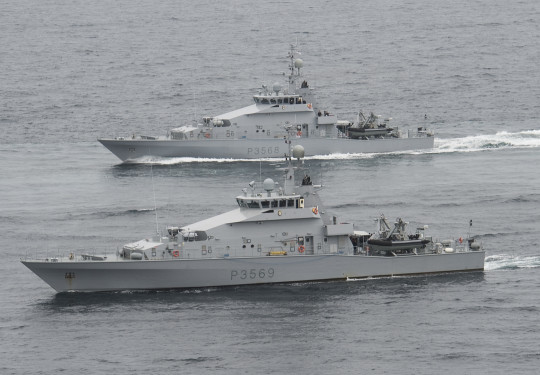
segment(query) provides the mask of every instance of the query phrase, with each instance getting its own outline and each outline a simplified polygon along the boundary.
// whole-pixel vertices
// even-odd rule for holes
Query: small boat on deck
[[[422,249],[423,249],[432,241],[424,237],[424,232],[429,226],[418,227],[415,234],[406,234],[406,227],[408,223],[399,218],[397,218],[392,229],[384,215],[382,215],[376,220],[378,223],[378,231],[366,242],[372,251],[394,255],[398,253],[407,253]]]
[[[367,117],[361,112],[359,112],[355,123],[341,124],[337,125],[338,129],[352,139],[361,139],[366,140],[372,138],[400,137],[399,136],[395,129],[388,126],[391,118],[387,118],[381,122],[379,120],[380,116],[375,115],[373,112]]]

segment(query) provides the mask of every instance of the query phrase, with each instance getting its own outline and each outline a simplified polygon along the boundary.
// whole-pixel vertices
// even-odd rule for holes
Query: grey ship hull
[[[121,160],[127,162],[146,156],[161,157],[225,158],[242,159],[253,159],[282,157],[288,153],[288,147],[283,139],[233,139],[177,140],[164,139],[160,140],[136,139],[98,139],[101,143]],[[434,137],[387,138],[379,139],[360,140],[341,138],[306,138],[293,139],[293,144],[300,143],[305,147],[306,156],[326,155],[338,153],[376,153],[397,152],[411,150],[429,149],[434,147]]]
[[[358,255],[333,255],[246,257],[232,258],[194,259],[143,261],[67,261],[49,262],[24,260],[21,262],[58,292],[73,291],[83,291],[146,290],[226,286],[256,284],[301,282],[343,279],[467,271],[479,271],[484,269],[485,251],[474,252],[395,256],[391,257]]]

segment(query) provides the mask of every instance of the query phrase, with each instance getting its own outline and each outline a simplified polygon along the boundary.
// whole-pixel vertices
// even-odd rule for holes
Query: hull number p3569
[[[252,279],[250,280],[257,279],[268,279],[273,278],[274,274],[274,268],[263,269],[265,268],[261,268],[259,269],[249,269],[231,270],[231,280],[243,280]]]

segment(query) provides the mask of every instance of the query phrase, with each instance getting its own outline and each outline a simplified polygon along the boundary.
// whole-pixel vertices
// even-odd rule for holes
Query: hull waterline
[[[267,158],[281,158],[288,153],[288,146],[282,139],[260,140],[212,140],[190,141],[160,140],[98,139],[101,143],[122,161],[127,162],[146,157],[161,157],[165,158],[180,157],[207,158],[254,159]],[[306,156],[318,156],[336,154],[378,153],[399,152],[411,150],[431,149],[434,145],[434,137],[420,137],[416,138],[393,138],[364,140],[344,139],[314,139],[304,138],[297,140],[293,140],[293,143],[301,143],[306,149]]]

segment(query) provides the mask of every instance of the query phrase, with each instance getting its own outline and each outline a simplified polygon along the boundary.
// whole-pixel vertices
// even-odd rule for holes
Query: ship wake
[[[502,131],[491,135],[481,135],[469,136],[461,138],[436,139],[434,150],[426,151],[429,153],[434,151],[438,153],[451,152],[474,152],[495,149],[530,148],[535,148],[540,147],[540,130],[525,130],[527,131],[513,132]]]
[[[506,254],[500,254],[496,255],[492,255],[485,258],[485,271],[502,270],[510,270],[523,269],[540,268],[540,256],[521,256]]]

